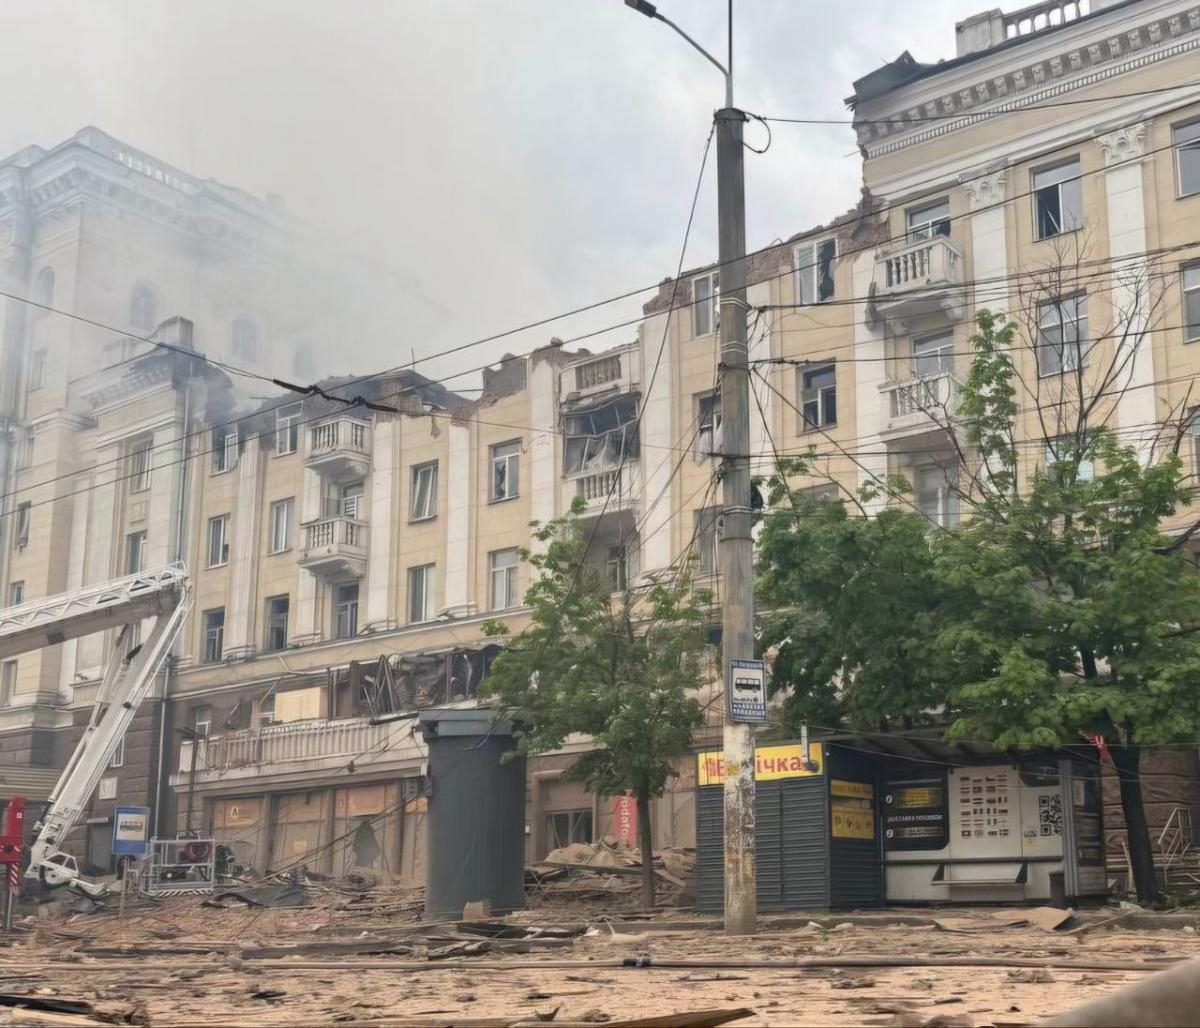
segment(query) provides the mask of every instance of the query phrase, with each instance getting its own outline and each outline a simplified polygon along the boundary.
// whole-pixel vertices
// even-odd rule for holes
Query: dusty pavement
[[[0,956],[0,1023],[71,1025],[138,1023],[157,1026],[280,1025],[506,1025],[518,1023],[598,1024],[705,1009],[748,1008],[735,1025],[1029,1025],[1188,957],[1200,955],[1196,916],[1156,917],[1110,910],[1080,915],[1056,929],[1037,928],[1021,910],[894,911],[877,915],[762,918],[762,933],[752,939],[727,939],[706,919],[668,910],[647,921],[572,921],[560,910],[527,911],[503,923],[421,925],[416,903],[397,895],[352,900],[325,893],[304,909],[205,907],[197,897],[167,900],[129,912],[123,922],[111,913],[30,919]],[[918,968],[853,966],[877,957],[927,962]],[[28,1003],[59,1001],[54,1012],[19,1009]],[[957,962],[991,960],[999,966],[951,966]],[[807,959],[831,966],[782,966]],[[693,967],[654,966],[665,962],[693,962]],[[726,966],[775,961],[768,967]]]

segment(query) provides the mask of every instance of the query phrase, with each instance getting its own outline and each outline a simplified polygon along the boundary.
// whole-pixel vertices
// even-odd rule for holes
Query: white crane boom
[[[188,575],[183,565],[176,563],[95,585],[0,610],[0,660],[113,627],[131,624],[168,612],[177,606],[189,590]]]
[[[51,795],[50,803],[31,848],[27,877],[38,877],[51,886],[71,884],[93,897],[105,894],[105,887],[81,880],[75,858],[59,850],[60,843],[77,822],[141,703],[149,693],[190,608],[191,586],[183,564],[174,564],[0,611],[0,659],[116,626],[123,628],[107,662],[91,719]],[[149,617],[156,619],[147,639],[131,649],[127,644],[132,626]]]

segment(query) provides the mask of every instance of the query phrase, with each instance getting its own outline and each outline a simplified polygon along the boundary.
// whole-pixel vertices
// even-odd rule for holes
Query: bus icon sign
[[[758,660],[744,660],[734,659],[729,661],[726,679],[727,708],[731,720],[738,722],[765,722],[767,718],[767,693],[764,661]]]

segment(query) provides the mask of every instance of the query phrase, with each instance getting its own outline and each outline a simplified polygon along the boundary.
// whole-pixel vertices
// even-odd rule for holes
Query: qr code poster
[[[1062,835],[1062,799],[1059,793],[1052,794],[1040,794],[1039,799],[1039,834],[1043,837]]]

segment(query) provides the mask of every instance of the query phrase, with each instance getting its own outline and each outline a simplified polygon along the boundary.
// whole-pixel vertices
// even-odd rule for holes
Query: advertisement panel
[[[873,784],[832,779],[830,783],[830,830],[833,838],[861,839],[870,840],[875,839],[874,789]]]
[[[755,750],[755,781],[766,781],[790,778],[818,776],[824,771],[821,743],[810,743],[806,762],[803,746],[796,744],[761,747]],[[724,756],[722,750],[699,752],[697,759],[697,778],[699,786],[722,785],[725,777]]]

